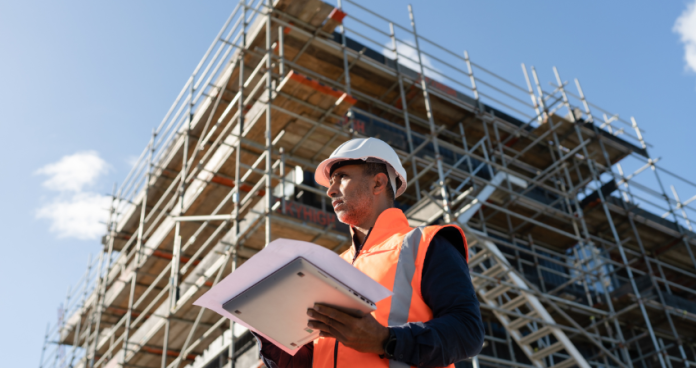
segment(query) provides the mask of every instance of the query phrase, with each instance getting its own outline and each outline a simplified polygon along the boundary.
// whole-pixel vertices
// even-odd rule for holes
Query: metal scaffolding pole
[[[235,322],[232,320],[230,320],[230,344],[228,350],[228,354],[229,368],[235,368],[235,363],[236,361],[234,357],[235,355],[235,332],[234,334],[235,326]],[[235,271],[237,267],[238,257],[237,252],[238,244],[234,244],[231,249],[232,255],[231,273]]]
[[[394,23],[389,22],[390,33],[395,60],[401,105],[403,113],[404,124],[406,129],[407,140],[409,153],[414,153],[413,139],[411,131],[410,120],[408,109],[408,104],[405,93],[399,60],[398,46],[394,30]],[[410,158],[413,177],[418,177],[418,172],[414,154]],[[418,180],[414,180],[414,184],[416,189],[415,191],[417,200],[421,201],[420,184]]]
[[[266,13],[265,17],[266,35],[266,74],[265,78],[267,98],[266,106],[265,147],[266,145],[265,170],[265,184],[266,200],[265,241],[267,246],[272,240],[271,230],[272,230],[270,213],[273,209],[274,203],[272,187],[272,155],[273,151],[272,138],[272,104],[274,96],[274,86],[272,66],[272,59],[273,51],[271,39],[272,28],[271,24],[272,4],[271,0],[266,0]]]
[[[447,190],[440,151],[438,141],[438,134],[435,125],[427,82],[426,76],[424,70],[421,51],[419,44],[419,37],[416,30],[415,18],[412,7],[409,3],[408,8],[415,45],[418,57],[418,66],[420,70],[420,76],[421,88],[423,93],[430,131],[432,138],[432,142],[435,154],[436,165],[439,178],[438,186],[439,186],[442,198],[442,205],[445,210],[444,217],[444,221],[448,223],[453,220],[450,205],[450,199]]]

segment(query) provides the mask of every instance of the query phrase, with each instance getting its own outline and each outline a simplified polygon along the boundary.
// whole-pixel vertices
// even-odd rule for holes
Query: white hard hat
[[[319,184],[327,188],[331,185],[329,183],[331,168],[337,162],[349,160],[362,160],[368,162],[382,162],[386,164],[390,182],[395,194],[395,198],[403,194],[406,189],[407,183],[407,175],[396,152],[385,142],[376,138],[359,138],[347,141],[340,146],[326,159],[320,163],[315,172],[315,181]],[[397,189],[396,182],[397,177],[401,180]]]

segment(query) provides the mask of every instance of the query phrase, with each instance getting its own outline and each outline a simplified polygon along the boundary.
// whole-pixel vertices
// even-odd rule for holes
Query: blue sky
[[[100,197],[110,192],[113,182],[122,181],[132,161],[147,143],[152,128],[157,125],[233,7],[230,1],[125,1],[115,2],[65,1],[4,1],[0,1],[0,101],[3,137],[0,147],[1,196],[2,264],[0,275],[1,315],[3,359],[9,367],[37,365],[46,324],[56,322],[57,309],[67,289],[84,272],[88,256],[99,252],[100,225],[94,222],[94,203],[102,204]],[[696,17],[686,18],[684,40],[691,40],[691,70],[685,60],[685,45],[674,28],[677,18],[694,5],[685,1],[640,2],[444,1],[413,1],[419,33],[459,53],[467,49],[473,61],[520,85],[524,83],[520,63],[536,66],[545,85],[553,81],[552,66],[557,66],[565,80],[580,79],[588,99],[626,118],[635,116],[650,144],[652,157],[662,157],[661,165],[696,183],[694,169],[696,126],[693,108],[696,104]],[[408,26],[407,1],[360,1],[375,11]],[[50,217],[54,208],[66,209],[66,216]],[[682,198],[695,195],[685,189]]]

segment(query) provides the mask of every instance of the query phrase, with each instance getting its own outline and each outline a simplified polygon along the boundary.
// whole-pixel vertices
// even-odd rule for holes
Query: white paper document
[[[207,308],[244,326],[267,339],[293,356],[298,350],[290,350],[241,320],[223,308],[224,303],[240,294],[295,259],[301,257],[324,270],[330,271],[331,276],[353,290],[375,303],[393,294],[393,293],[354,267],[332,251],[321,246],[308,242],[285,239],[277,239],[251,258],[193,303],[195,305]]]

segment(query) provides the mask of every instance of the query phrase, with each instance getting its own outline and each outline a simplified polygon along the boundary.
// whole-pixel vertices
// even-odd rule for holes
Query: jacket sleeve
[[[268,368],[311,368],[313,361],[313,351],[314,347],[312,341],[304,346],[293,356],[292,356],[276,346],[263,337],[252,332],[257,340],[261,359]]]
[[[439,232],[431,242],[424,262],[421,286],[421,290],[425,303],[432,309],[434,318],[426,322],[409,323],[399,326],[389,326],[394,332],[397,338],[393,359],[418,367],[442,367],[477,355],[482,349],[484,334],[479,305],[464,256]]]

